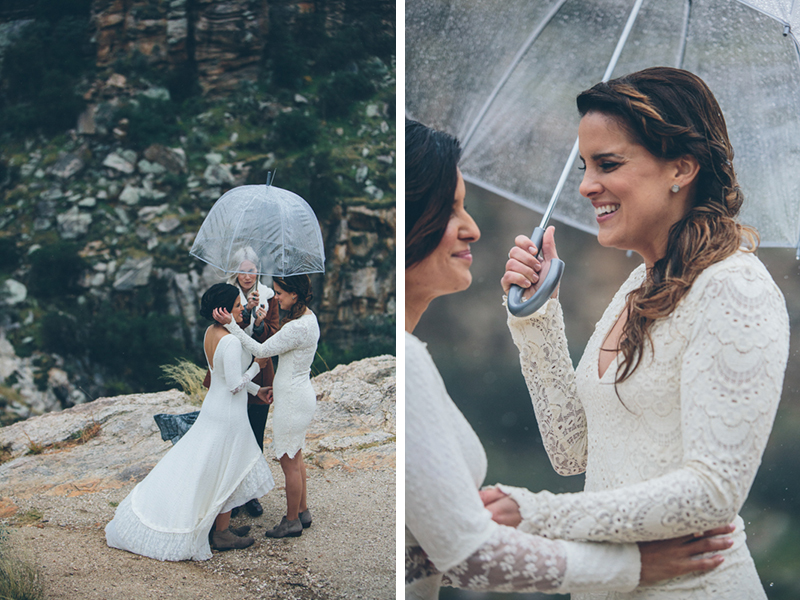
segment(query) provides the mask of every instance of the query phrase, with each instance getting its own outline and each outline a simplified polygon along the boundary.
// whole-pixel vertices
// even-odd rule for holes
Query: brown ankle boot
[[[246,548],[254,543],[254,539],[251,537],[238,537],[230,531],[230,528],[223,531],[213,530],[211,538],[211,547],[219,551],[225,551],[235,549],[241,549]]]

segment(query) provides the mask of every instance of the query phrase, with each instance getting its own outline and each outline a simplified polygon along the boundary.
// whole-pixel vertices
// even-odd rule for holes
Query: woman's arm
[[[554,469],[561,475],[571,475],[585,472],[587,458],[587,440],[586,417],[577,393],[574,370],[568,350],[562,311],[558,300],[550,299],[540,310],[529,317],[518,318],[508,314],[508,325],[514,342],[520,353],[520,365],[531,399],[544,446]]]
[[[260,372],[260,366],[255,362],[242,374],[241,368],[242,352],[241,344],[231,340],[224,349],[222,357],[226,386],[231,393],[235,394],[246,387],[250,390],[255,388],[255,394],[259,390],[258,386],[251,385],[251,380]]]
[[[557,302],[557,289],[550,300],[540,310],[526,318],[517,318],[508,313],[508,324],[514,342],[520,352],[520,364],[531,398],[544,445],[554,469],[561,475],[571,475],[585,472],[587,456],[586,417],[576,391],[573,366],[568,351],[561,308]],[[543,238],[543,262],[537,258],[538,250],[528,237],[520,235],[515,238],[515,246],[510,250],[505,272],[501,284],[506,295],[513,284],[532,291],[546,275],[550,259],[558,258],[554,237],[554,227],[548,227]]]
[[[260,344],[245,333],[230,317],[230,313],[216,308],[213,313],[215,319],[226,327],[228,331],[237,338],[246,350],[258,358],[264,358],[278,355],[294,349],[304,347],[309,344],[309,336],[307,330],[299,320],[291,321],[266,341]]]
[[[479,496],[475,477],[485,459],[480,443],[464,418],[447,395],[444,385],[430,357],[416,338],[406,336],[406,442],[405,521],[407,533],[413,536],[414,546],[422,548],[433,565],[448,573],[452,585],[474,589],[551,591],[587,589],[632,590],[639,582],[639,555],[635,545],[619,546],[591,544],[573,544],[531,536],[493,523]],[[430,574],[423,564],[414,559],[412,550],[407,565],[407,579],[412,581]]]
[[[742,267],[714,272],[702,289],[691,322],[693,326],[681,366],[681,424],[684,462],[680,468],[662,476],[615,490],[554,495],[498,486],[518,503],[523,521],[519,529],[553,538],[604,541],[636,541],[668,538],[730,523],[743,505],[756,474],[777,410],[788,353],[789,334],[788,317],[783,297],[763,269]]]

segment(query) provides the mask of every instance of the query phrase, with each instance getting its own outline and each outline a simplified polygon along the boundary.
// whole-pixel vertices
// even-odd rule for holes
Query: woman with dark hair
[[[268,537],[296,537],[301,535],[303,530],[311,525],[312,517],[307,505],[306,473],[301,450],[305,447],[305,435],[316,408],[316,396],[310,381],[310,368],[315,356],[319,334],[319,327],[315,316],[308,306],[312,299],[311,284],[308,275],[273,277],[275,297],[281,309],[287,312],[277,333],[261,345],[252,339],[232,320],[229,312],[223,308],[214,310],[214,318],[239,339],[245,349],[260,359],[278,355],[279,361],[273,384],[273,448],[282,468],[286,480],[287,512],[278,525],[264,534]]]
[[[405,477],[406,573],[406,599],[436,599],[441,584],[477,590],[562,593],[592,590],[632,591],[640,582],[646,584],[694,571],[714,568],[721,561],[715,556],[694,559],[694,555],[728,547],[728,539],[709,537],[730,531],[727,526],[708,533],[706,537],[687,536],[676,540],[637,544],[594,544],[549,540],[494,523],[490,512],[484,508],[479,491],[487,472],[486,455],[478,437],[449,395],[425,344],[412,334],[432,299],[467,289],[471,282],[471,244],[478,240],[481,232],[464,207],[465,184],[457,166],[461,151],[457,139],[406,119],[406,267],[405,271],[406,429]]]
[[[600,245],[635,251],[643,260],[610,302],[574,371],[568,352],[561,308],[556,296],[530,318],[507,317],[544,442],[554,468],[563,476],[586,471],[585,493],[556,495],[503,487],[483,494],[499,520],[528,532],[565,539],[624,542],[672,537],[733,522],[736,527],[723,567],[710,572],[685,576],[625,595],[594,595],[590,598],[648,598],[753,600],[766,597],[746,545],[740,511],[755,477],[777,410],[788,353],[789,329],[784,297],[754,253],[757,234],[735,221],[743,200],[732,164],[733,152],[719,105],[703,81],[685,70],[654,67],[595,86],[578,96],[580,154],[586,171],[579,190],[596,209]],[[543,240],[544,265],[539,265],[529,239],[521,235],[510,252],[502,285],[507,294],[511,284],[534,288],[540,269],[557,254],[551,227]]]
[[[212,312],[222,307],[240,319],[242,307],[238,289],[222,282],[211,287],[202,297],[200,315],[213,322],[204,335],[204,349],[211,374],[211,384],[196,421],[187,432],[118,506],[114,518],[105,528],[107,545],[160,560],[205,560],[211,557],[209,538],[213,549],[224,550],[244,548],[253,544],[253,537],[245,537],[250,528],[229,529],[231,509],[270,491],[275,486],[269,467],[253,436],[247,417],[247,393],[266,394],[266,388],[259,389],[250,380],[262,369],[242,347],[239,341],[213,320]]]

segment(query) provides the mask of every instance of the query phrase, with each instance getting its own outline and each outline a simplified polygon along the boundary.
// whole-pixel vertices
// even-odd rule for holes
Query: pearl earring
[[[680,186],[677,184],[673,184],[671,187],[671,191],[674,193],[676,193],[680,190]]]

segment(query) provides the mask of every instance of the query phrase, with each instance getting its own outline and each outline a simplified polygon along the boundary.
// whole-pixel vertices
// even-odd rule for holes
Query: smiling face
[[[248,260],[243,260],[238,269],[242,272],[237,275],[237,278],[240,286],[245,293],[249,292],[258,278],[256,265],[252,262]]]
[[[273,287],[275,294],[274,298],[276,299],[281,310],[289,311],[297,301],[298,297],[296,293],[290,293],[283,289],[277,282],[273,282]]]
[[[459,169],[458,180],[451,215],[442,239],[432,253],[416,264],[406,270],[406,296],[428,302],[436,297],[464,290],[468,288],[472,280],[470,269],[472,262],[470,243],[475,242],[480,238],[480,232],[475,222],[465,209],[464,202],[466,189],[463,178]]]
[[[642,256],[649,268],[665,254],[670,227],[682,218],[690,208],[691,186],[685,175],[687,160],[692,161],[691,157],[669,161],[657,158],[641,145],[633,141],[616,120],[598,112],[590,112],[581,119],[579,130],[579,146],[581,159],[586,167],[580,189],[581,195],[589,199],[594,207],[599,228],[598,241],[603,246],[635,251]],[[677,193],[670,191],[675,182],[685,189]]]

